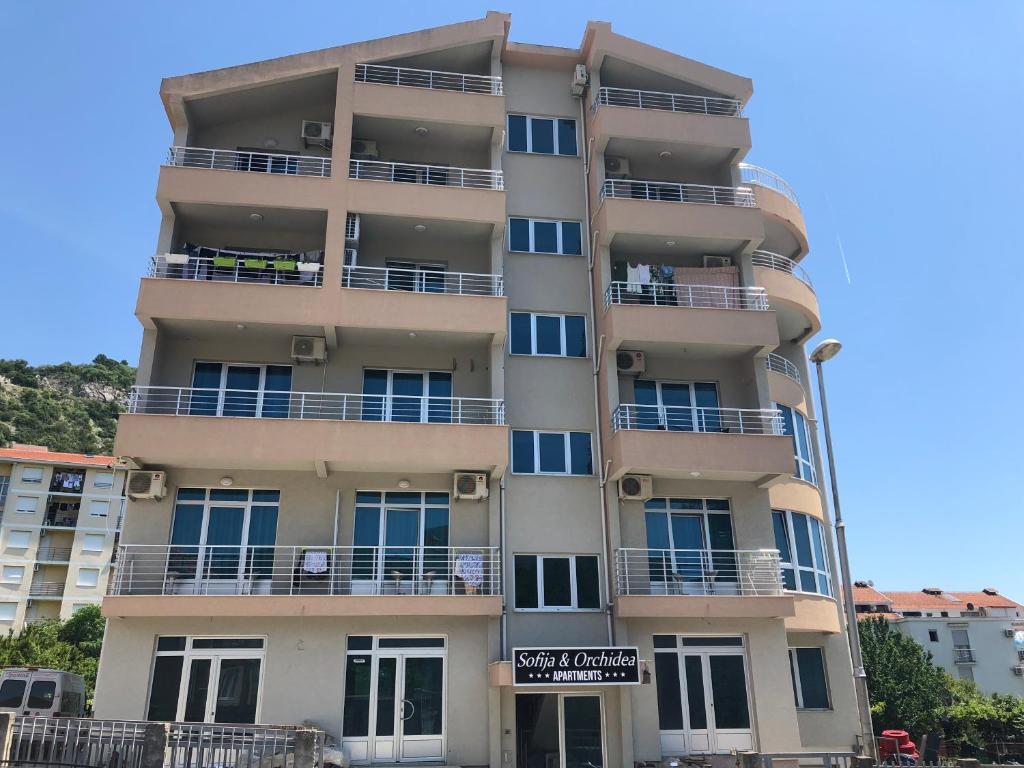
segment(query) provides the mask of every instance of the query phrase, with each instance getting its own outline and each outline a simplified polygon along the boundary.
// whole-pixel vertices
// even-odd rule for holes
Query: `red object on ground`
[[[910,740],[909,733],[902,730],[892,729],[883,731],[878,741],[878,745],[880,756],[883,760],[893,756],[897,753],[918,760],[919,756],[915,743]]]

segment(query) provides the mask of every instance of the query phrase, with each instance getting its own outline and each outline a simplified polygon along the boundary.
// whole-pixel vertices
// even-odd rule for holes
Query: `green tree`
[[[892,628],[884,618],[872,618],[859,622],[862,652],[867,673],[873,720],[876,732],[887,729],[903,729],[914,735],[936,730],[940,722],[943,707],[948,699],[945,673],[932,663],[932,656],[912,639]]]
[[[992,757],[1005,758],[1001,745],[1008,743],[1019,745],[1024,739],[1024,698],[1003,694],[984,695],[972,681],[946,677],[949,700],[943,712],[943,722],[946,740],[955,745],[958,753],[964,755],[973,755],[983,751],[992,753]]]

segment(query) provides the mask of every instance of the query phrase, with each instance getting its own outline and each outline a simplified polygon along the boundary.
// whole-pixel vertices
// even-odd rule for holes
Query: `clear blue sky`
[[[1013,238],[1024,217],[1017,174],[1024,165],[1024,69],[1020,57],[1024,4],[1017,2],[724,2],[560,2],[492,5],[513,13],[512,40],[578,46],[587,17],[609,20],[616,31],[754,79],[756,93],[748,108],[756,148],[747,159],[778,171],[798,189],[813,246],[807,261],[824,310],[825,333],[843,339],[845,350],[829,367],[830,401],[855,578],[872,578],[880,587],[970,589],[991,585],[1024,602],[1024,463],[1020,397],[1024,375],[1019,250]],[[470,2],[168,2],[8,2],[0,21],[2,35],[0,219],[5,244],[0,261],[0,357],[23,357],[34,363],[89,360],[98,352],[135,362],[141,333],[133,312],[138,279],[154,250],[159,218],[154,196],[157,171],[171,136],[157,93],[161,77],[227,66],[480,17],[489,6]],[[840,237],[850,270],[847,281],[839,249]]]

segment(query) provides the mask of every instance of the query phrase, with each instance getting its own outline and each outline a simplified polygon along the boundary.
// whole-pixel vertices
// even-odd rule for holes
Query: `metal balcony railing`
[[[743,105],[741,101],[729,98],[680,94],[652,91],[603,87],[598,90],[592,107],[595,112],[602,105],[724,116],[739,117],[742,113]]]
[[[48,511],[43,521],[43,527],[48,528],[76,528],[79,520],[79,512],[62,510],[56,511]]]
[[[210,257],[189,256],[185,261],[169,261],[165,255],[150,257],[148,277],[206,281],[303,286],[322,286],[322,264],[316,263],[307,265],[288,260],[284,264],[271,253],[247,254],[235,251],[221,251],[218,256]]]
[[[800,383],[801,379],[799,371],[795,365],[787,359],[775,353],[769,353],[765,361],[767,370],[782,374]]]
[[[64,595],[65,585],[63,582],[39,582],[30,584],[29,595],[33,597],[60,597]]]
[[[503,95],[502,79],[499,77],[389,66],[376,64],[357,64],[355,70],[355,82],[362,82],[430,89],[494,95]]]
[[[809,287],[813,287],[810,277],[806,270],[795,261],[787,257],[767,251],[757,250],[752,253],[751,260],[753,265],[772,269],[792,275],[802,281]]]
[[[714,408],[685,406],[620,404],[612,414],[612,427],[614,431],[625,430],[638,430],[744,434],[759,435],[784,435],[784,427],[781,411],[769,409]]]
[[[456,424],[471,425],[501,425],[505,423],[504,400],[479,398],[275,391],[177,387],[137,386],[130,391],[128,413],[183,416],[244,417],[253,418],[361,421]]]
[[[353,179],[479,189],[504,190],[503,174],[500,170],[460,168],[448,166],[350,159],[349,166],[349,177]]]
[[[331,158],[274,153],[178,146],[172,146],[169,150],[166,165],[172,166],[304,176],[327,177],[331,176]]]
[[[977,660],[975,650],[969,647],[954,647],[953,651],[954,657],[954,662],[957,664],[975,664]]]
[[[500,553],[496,547],[337,546],[306,545],[300,546],[120,545],[117,571],[107,586],[109,595],[211,595],[452,596],[500,594]]]
[[[616,550],[616,575],[617,595],[701,596],[778,596],[784,594],[778,550],[697,550],[624,548]]]
[[[413,269],[386,267],[371,267],[357,265],[343,267],[342,286],[348,288],[460,295],[503,296],[503,278],[499,275],[476,273],[452,272],[443,270]]]
[[[765,288],[758,287],[711,286],[670,283],[652,283],[646,284],[617,281],[610,284],[605,294],[605,309],[613,304],[747,310],[769,310]]]
[[[41,562],[66,562],[70,561],[72,549],[68,547],[40,547],[37,552],[36,561]]]
[[[606,179],[601,189],[601,200],[608,198],[719,205],[742,207],[755,207],[756,203],[753,191],[745,187],[739,187],[625,179]]]
[[[773,172],[759,166],[745,163],[739,163],[738,168],[740,172],[740,177],[743,183],[755,185],[771,189],[787,197],[790,201],[799,206],[799,200],[793,188],[781,177]]]

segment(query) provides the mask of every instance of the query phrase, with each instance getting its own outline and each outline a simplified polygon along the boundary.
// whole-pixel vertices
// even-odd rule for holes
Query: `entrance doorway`
[[[603,700],[600,694],[568,693],[516,694],[516,740],[517,768],[602,768],[605,764],[605,752],[603,722]]]
[[[361,763],[378,763],[441,760],[445,757],[445,724],[446,650],[444,638],[424,637],[393,638],[389,637],[349,636],[346,664],[342,747],[350,761]]]
[[[727,753],[731,750],[746,751],[753,749],[745,654],[742,637],[696,637],[665,635],[654,635],[656,677],[662,754]]]

